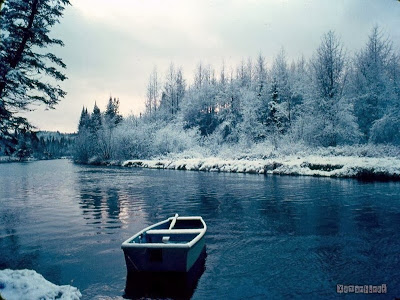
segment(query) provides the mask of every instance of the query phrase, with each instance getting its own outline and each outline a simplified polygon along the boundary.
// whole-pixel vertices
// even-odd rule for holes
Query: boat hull
[[[203,250],[195,263],[188,272],[128,272],[126,282],[124,298],[133,299],[151,298],[160,299],[191,299],[195,290],[199,280],[205,270],[206,250],[206,246],[204,246]]]
[[[149,247],[143,246],[143,248],[138,247],[132,248],[123,248],[128,273],[129,272],[188,272],[195,263],[204,249],[205,245],[204,236],[191,247],[186,248],[178,247],[177,248],[171,247],[167,248],[161,247]]]

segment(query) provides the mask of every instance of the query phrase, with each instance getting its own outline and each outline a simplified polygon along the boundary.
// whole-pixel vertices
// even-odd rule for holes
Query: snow
[[[47,281],[44,277],[33,270],[16,270],[6,269],[4,270],[0,270],[0,293],[3,298],[7,300],[48,300],[52,299],[71,300],[79,299],[82,295],[78,289],[69,285],[65,285],[59,286]]]
[[[225,159],[216,157],[196,158],[188,158],[141,160],[128,160],[123,162],[121,166],[150,168],[157,169],[192,170],[193,171],[226,172],[264,174],[295,175],[338,177],[355,177],[391,179],[400,179],[400,159],[395,157],[367,157],[345,156],[322,156],[312,155],[301,157],[295,155],[289,156],[264,159]]]

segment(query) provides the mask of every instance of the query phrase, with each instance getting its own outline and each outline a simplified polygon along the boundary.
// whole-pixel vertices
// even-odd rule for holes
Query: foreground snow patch
[[[52,299],[71,300],[79,299],[82,295],[77,288],[67,285],[58,286],[46,280],[43,276],[32,270],[14,270],[7,269],[3,270],[0,270],[0,295],[7,300],[48,300]]]

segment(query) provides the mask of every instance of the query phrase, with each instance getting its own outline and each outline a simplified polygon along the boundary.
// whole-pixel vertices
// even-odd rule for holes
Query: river
[[[181,215],[201,215],[209,226],[206,237],[207,253],[204,270],[193,293],[193,299],[338,298],[337,285],[387,285],[386,298],[400,297],[400,182],[363,182],[352,179],[341,179],[245,174],[217,173],[76,165],[68,160],[53,160],[22,163],[0,164],[0,269],[33,269],[55,284],[69,284],[79,288],[85,300],[98,296],[123,296],[126,283],[126,268],[121,243],[140,229],[177,213]]]

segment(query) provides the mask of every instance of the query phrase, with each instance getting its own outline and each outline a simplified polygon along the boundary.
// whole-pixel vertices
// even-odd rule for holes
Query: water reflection
[[[78,185],[80,189],[80,199],[79,204],[83,215],[88,225],[94,225],[99,230],[99,233],[108,233],[108,230],[119,229],[126,225],[129,217],[129,203],[126,198],[116,186],[112,184],[108,184],[107,180],[102,179],[100,169],[97,173],[93,170],[84,170],[79,173],[78,181]],[[103,184],[95,184],[93,178],[99,176],[98,180]]]
[[[187,273],[183,273],[139,272],[138,273],[132,272],[127,274],[124,298],[133,299],[148,298],[165,299],[163,298],[172,299],[191,299],[197,286],[198,282],[205,270],[205,264],[207,255],[206,252],[206,248],[205,246],[197,261]]]

